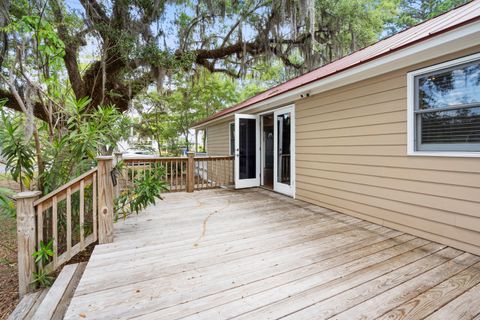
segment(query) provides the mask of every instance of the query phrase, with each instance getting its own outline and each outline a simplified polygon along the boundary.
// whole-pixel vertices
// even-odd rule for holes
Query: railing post
[[[35,260],[33,256],[36,244],[36,218],[35,209],[33,204],[36,199],[41,195],[41,191],[29,191],[16,194],[15,198],[16,202],[17,228],[18,261],[19,294],[21,299],[27,292],[32,290],[33,273],[35,270]]]
[[[98,163],[98,236],[99,244],[109,243],[113,242],[114,198],[114,189],[111,176],[111,173],[113,165],[113,156],[101,156],[97,157]]]
[[[194,183],[195,185],[194,176],[194,167],[195,169],[194,162],[194,157],[195,153],[190,151],[190,152],[187,153],[188,157],[187,174],[187,184],[186,188],[187,192],[193,192],[194,190]]]

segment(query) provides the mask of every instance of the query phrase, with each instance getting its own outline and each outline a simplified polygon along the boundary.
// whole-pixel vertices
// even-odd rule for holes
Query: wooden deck
[[[252,189],[239,191],[218,189],[191,193],[174,193],[165,195],[165,200],[141,214],[115,224],[115,243],[96,247],[67,311],[66,319],[231,319],[424,319],[480,319],[480,257],[361,220],[260,189]]]

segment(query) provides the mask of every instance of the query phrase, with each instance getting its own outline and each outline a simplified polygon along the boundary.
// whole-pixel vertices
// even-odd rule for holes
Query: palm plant
[[[11,198],[13,194],[13,192],[9,189],[0,187],[0,211],[9,216],[13,218],[16,216],[15,204]]]
[[[35,164],[35,158],[34,149],[30,141],[25,141],[24,134],[23,121],[21,117],[9,115],[2,111],[0,114],[0,144],[0,154],[5,158],[6,164],[6,168],[9,172],[14,180],[19,183],[22,191],[27,187],[29,187],[34,176]]]
[[[139,214],[138,213],[150,205],[154,205],[157,199],[162,201],[161,193],[167,190],[167,183],[159,177],[163,177],[166,174],[162,167],[154,169],[146,170],[141,176],[135,177],[133,183],[115,199],[115,220],[118,220],[119,216],[122,215],[124,219],[129,215],[133,213]],[[121,168],[118,172],[122,172]],[[120,167],[123,165],[120,162]]]

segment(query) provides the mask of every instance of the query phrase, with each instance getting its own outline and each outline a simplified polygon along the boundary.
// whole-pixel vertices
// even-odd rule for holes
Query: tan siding
[[[216,123],[207,127],[206,126],[207,134],[207,151],[208,155],[215,156],[225,156],[229,155],[229,123],[233,121],[233,116],[232,119],[227,120],[220,123]]]
[[[206,127],[207,133],[207,142],[206,151],[209,156],[229,156],[229,125],[233,120],[233,115],[231,118],[225,121],[211,125]],[[218,161],[217,163],[208,163],[208,179],[212,181],[221,181],[223,186],[225,180],[227,185],[233,184],[233,161]]]
[[[313,96],[296,102],[296,196],[300,199],[350,214],[479,254],[480,250],[480,158],[429,157],[407,156],[407,103],[406,72],[468,54],[480,51],[478,47],[471,50],[360,82]]]

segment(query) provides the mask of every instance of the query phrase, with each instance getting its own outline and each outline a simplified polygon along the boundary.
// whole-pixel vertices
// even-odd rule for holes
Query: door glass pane
[[[277,165],[278,171],[277,178],[277,182],[285,184],[290,185],[290,164],[291,134],[291,113],[284,113],[286,114],[277,115],[278,136]]]
[[[239,179],[251,179],[256,178],[256,119],[248,119],[240,118],[239,121]]]

